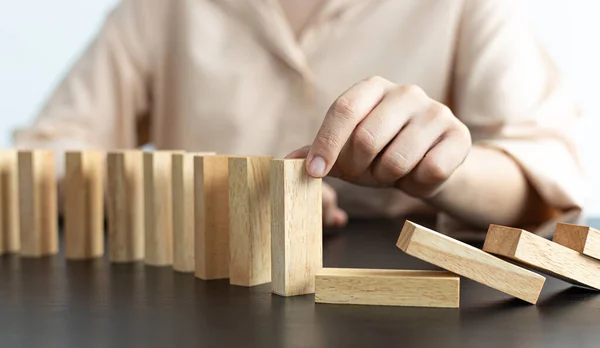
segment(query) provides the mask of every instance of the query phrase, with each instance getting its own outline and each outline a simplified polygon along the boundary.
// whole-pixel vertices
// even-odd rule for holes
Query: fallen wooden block
[[[427,307],[459,308],[460,277],[450,272],[442,271],[385,270],[373,269],[354,269],[324,268],[315,276],[315,303],[396,306]]]
[[[270,180],[271,220],[271,228],[272,292],[282,296],[293,296],[314,293],[315,289],[314,281],[315,275],[322,267],[322,180],[311,177],[306,172],[304,159],[276,159],[271,161]]]
[[[203,280],[229,278],[229,215],[228,172],[228,156],[210,156],[196,155],[194,159],[195,221],[195,276]]]
[[[172,265],[173,259],[173,240],[172,199],[172,158],[173,152],[165,151],[144,152],[144,210],[145,222],[144,220],[145,232],[144,241],[145,247],[144,258],[145,264],[153,266],[163,266]]]
[[[0,243],[0,255],[2,252],[11,253],[20,252],[19,206],[18,169],[18,159],[16,150],[2,150],[0,153]]]
[[[496,225],[490,225],[486,237],[483,249],[488,252],[513,260],[545,273],[562,279],[573,284],[584,285],[600,290],[600,262],[561,245],[524,230]]]
[[[57,193],[57,185],[55,171],[54,152],[47,150],[35,150],[31,151],[18,151],[19,196],[21,255],[28,257],[39,257],[58,253],[58,237],[57,230],[58,226]]]
[[[537,302],[546,278],[533,272],[510,263],[476,248],[409,221],[406,221],[399,237],[397,244],[399,248],[408,254],[447,270],[518,298],[533,304]]]
[[[557,243],[575,251],[596,259],[600,259],[600,230],[585,226],[558,222],[555,231],[553,238],[553,242]]]
[[[107,199],[109,251],[109,257],[112,262],[133,262],[142,260],[144,256],[144,202],[143,153],[139,150],[126,150],[107,154]]]
[[[230,263],[229,267],[230,283],[234,285],[245,286],[253,286],[271,282],[271,242],[269,176],[271,157],[229,157],[229,208],[230,220],[229,227]]]
[[[67,259],[86,259],[99,257],[104,254],[104,193],[103,189],[104,179],[104,154],[99,151],[73,151],[65,153],[65,177],[63,183],[64,223],[65,243],[65,254]]]

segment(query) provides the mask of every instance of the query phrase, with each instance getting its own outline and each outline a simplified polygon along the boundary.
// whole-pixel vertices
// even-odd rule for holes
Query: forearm
[[[463,163],[449,179],[438,194],[427,200],[430,204],[456,218],[476,227],[485,228],[491,223],[512,226],[521,226],[527,224],[538,224],[549,217],[550,211],[530,184],[520,167],[513,159],[503,152],[495,149],[473,146],[472,150]]]

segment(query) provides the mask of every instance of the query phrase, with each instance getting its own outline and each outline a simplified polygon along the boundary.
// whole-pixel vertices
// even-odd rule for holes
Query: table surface
[[[267,347],[474,347],[486,346],[495,347],[600,347],[600,298],[595,292],[575,287],[549,276],[537,306],[530,305],[490,288],[466,279],[461,278],[461,308],[450,309],[315,304],[313,295],[285,298],[270,294],[269,284],[250,288],[230,286],[227,280],[202,281],[189,274],[176,273],[167,267],[152,267],[141,264],[110,264],[106,258],[89,261],[66,261],[62,253],[54,257],[31,259],[9,255],[0,257],[0,347]],[[324,239],[324,267],[415,269],[437,269],[396,249],[395,243],[404,219],[390,221],[374,220],[353,221],[347,228],[334,232],[328,231]]]

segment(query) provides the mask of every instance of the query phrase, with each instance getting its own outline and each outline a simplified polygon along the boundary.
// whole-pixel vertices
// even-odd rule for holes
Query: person
[[[575,139],[580,109],[563,78],[528,23],[520,0],[430,0],[376,1],[344,0],[215,0],[124,0],[108,15],[102,29],[56,89],[33,124],[13,133],[16,148],[48,148],[56,150],[99,148],[107,150],[138,147],[150,143],[157,149],[178,149],[229,154],[306,157],[308,174],[324,178],[324,223],[328,226],[343,226],[349,217],[394,217],[417,212],[434,212],[445,227],[485,229],[489,223],[517,226],[534,226],[583,206],[584,194],[581,163]]]

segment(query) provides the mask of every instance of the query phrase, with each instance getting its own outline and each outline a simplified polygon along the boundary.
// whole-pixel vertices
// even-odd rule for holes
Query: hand
[[[337,195],[335,191],[331,186],[324,182],[322,184],[323,193],[322,200],[323,211],[322,209],[323,217],[323,224],[327,227],[342,227],[347,224],[348,217],[345,211],[340,209],[337,203]]]
[[[463,162],[469,153],[471,146],[470,131],[456,118],[448,107],[428,97],[418,86],[399,86],[378,76],[359,81],[337,98],[328,111],[321,127],[312,145],[292,152],[288,157],[306,157],[308,174],[315,177],[333,176],[359,185],[381,187],[396,187],[415,197],[428,198],[435,195]]]

